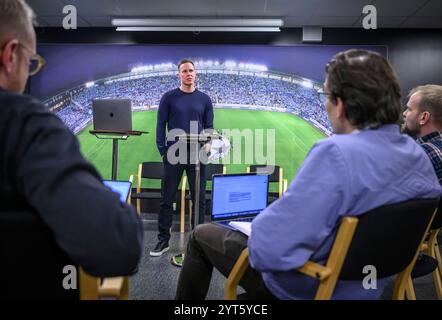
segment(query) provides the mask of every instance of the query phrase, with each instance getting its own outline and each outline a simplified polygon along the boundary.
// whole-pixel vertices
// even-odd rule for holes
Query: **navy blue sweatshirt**
[[[158,149],[162,157],[166,153],[167,149],[175,141],[166,141],[166,126],[168,131],[175,129],[180,129],[187,133],[192,133],[199,134],[204,129],[213,129],[213,106],[210,97],[206,94],[198,90],[191,93],[186,93],[178,88],[165,93],[161,98],[158,112],[157,121],[156,141]],[[198,121],[198,132],[190,132],[190,121]]]

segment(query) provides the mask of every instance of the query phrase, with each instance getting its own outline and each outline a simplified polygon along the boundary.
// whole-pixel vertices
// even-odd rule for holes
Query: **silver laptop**
[[[93,117],[93,129],[103,131],[118,131],[125,132],[132,131],[132,107],[130,99],[97,99],[92,101]]]
[[[262,211],[266,208],[267,204],[269,181],[269,176],[254,173],[242,174],[213,175],[211,221],[220,224],[225,227],[232,229],[228,224],[232,221],[246,221],[250,222]]]

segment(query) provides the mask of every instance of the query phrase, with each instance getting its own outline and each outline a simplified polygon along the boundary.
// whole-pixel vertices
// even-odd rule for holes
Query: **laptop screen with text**
[[[244,174],[234,174],[230,175],[221,175],[213,177],[212,204],[212,220],[230,219],[255,215],[261,212],[267,205],[268,183],[268,175]]]

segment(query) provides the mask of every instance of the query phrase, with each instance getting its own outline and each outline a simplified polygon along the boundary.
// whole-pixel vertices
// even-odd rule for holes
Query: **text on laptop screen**
[[[251,214],[257,214],[261,211],[266,208],[267,204],[268,182],[268,175],[225,175],[223,176],[215,176],[213,180],[212,218],[215,219],[231,218]]]
[[[126,181],[105,180],[104,179],[103,183],[115,192],[119,194],[121,202],[126,203],[128,198],[129,193],[131,188],[131,182],[127,181]]]

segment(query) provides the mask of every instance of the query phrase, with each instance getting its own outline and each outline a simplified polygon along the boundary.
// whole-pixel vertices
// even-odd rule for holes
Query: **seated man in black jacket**
[[[33,28],[33,12],[23,0],[0,0],[0,214],[7,212],[18,212],[30,209],[38,215],[53,233],[58,246],[77,264],[81,266],[91,275],[103,277],[131,274],[136,268],[141,254],[142,240],[142,225],[133,208],[121,202],[118,195],[103,185],[101,177],[92,165],[83,158],[76,138],[61,121],[36,99],[22,94],[29,74],[39,70],[29,70],[35,61],[38,69],[41,65],[41,58],[36,53],[36,37]]]

